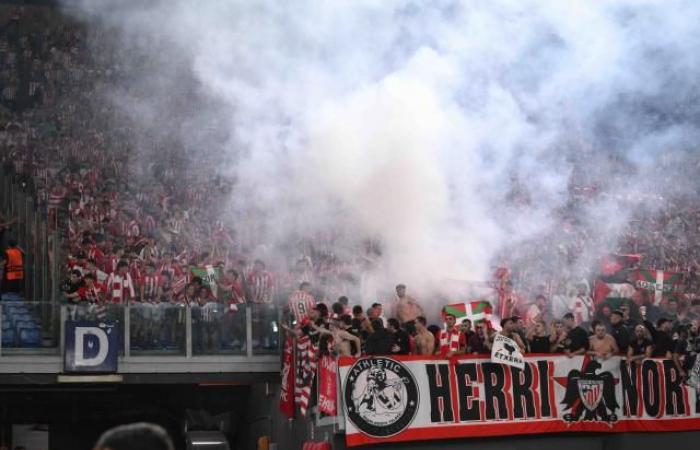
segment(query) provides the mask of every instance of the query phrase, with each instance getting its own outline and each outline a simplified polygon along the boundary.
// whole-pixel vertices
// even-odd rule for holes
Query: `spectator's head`
[[[514,331],[516,326],[515,323],[514,319],[512,317],[508,317],[501,320],[500,325],[503,332],[510,333]]]
[[[113,428],[105,432],[99,439],[95,446],[95,450],[174,450],[173,443],[165,430],[158,425],[146,423],[133,423],[135,424],[124,425]]]
[[[10,247],[17,247],[17,240],[14,238],[9,238],[7,242],[9,248]]]
[[[356,306],[353,306],[352,311],[353,317],[357,319],[362,319],[364,315],[364,312],[362,306],[358,305],[354,305]]]
[[[667,305],[667,308],[670,314],[674,316],[678,313],[678,300],[675,298],[670,298]]]
[[[381,304],[379,303],[373,303],[371,307],[374,312],[376,315],[376,317],[381,317],[381,316],[383,312],[383,308]]]
[[[349,300],[347,296],[340,296],[338,299],[338,303],[340,303],[343,307],[344,308],[348,306],[349,302]]]
[[[646,338],[646,333],[647,331],[644,325],[639,325],[635,326],[634,330],[635,338],[639,340]]]
[[[585,296],[587,294],[587,290],[588,290],[587,284],[583,283],[579,283],[577,286],[577,295],[581,296]]]
[[[186,291],[186,295],[189,299],[194,298],[197,294],[198,289],[198,285],[197,285],[193,283],[189,283],[187,286]]]
[[[259,259],[258,259],[256,260],[255,260],[253,269],[257,272],[261,272],[265,270],[265,265],[263,261]]]
[[[340,316],[344,314],[345,310],[344,305],[339,302],[337,302],[332,305],[331,309],[334,315],[336,316]]]
[[[534,329],[535,333],[539,336],[543,336],[546,332],[546,327],[544,322],[542,321],[538,321],[534,323]]]
[[[120,260],[117,265],[116,271],[120,276],[124,276],[127,274],[129,265],[126,261]]]
[[[682,325],[677,328],[678,337],[680,340],[684,340],[688,338],[689,332],[688,327]]]
[[[512,317],[512,318],[514,325],[514,331],[518,331],[524,329],[525,327],[524,321],[521,317],[516,315]]]
[[[80,270],[74,269],[76,270],[72,270],[70,274],[70,279],[72,283],[77,283],[81,280],[82,276],[82,274]]]
[[[427,323],[426,318],[422,316],[418,316],[415,321],[416,330],[419,332],[423,332],[423,330],[427,329]]]
[[[573,329],[576,325],[574,317],[575,316],[571,313],[566,313],[562,318],[562,322],[565,327],[569,329]]]
[[[469,332],[472,330],[472,323],[470,319],[464,319],[461,321],[461,325],[460,327],[462,332],[468,333]]]
[[[398,320],[394,318],[389,318],[387,321],[387,327],[388,331],[392,333],[396,333],[400,328],[400,325]]]
[[[396,288],[396,293],[399,298],[403,298],[405,296],[406,292],[406,286],[403,284],[397,284],[395,290]]]
[[[88,287],[93,287],[95,279],[94,275],[91,273],[87,273],[83,278],[83,279]]]
[[[600,308],[600,312],[603,317],[609,318],[612,313],[612,309],[609,305],[605,304]]]
[[[341,315],[338,322],[341,329],[347,329],[351,327],[352,323],[352,317],[349,315]]]
[[[689,328],[689,332],[690,336],[695,337],[697,337],[700,331],[700,321],[697,319],[691,321]]]
[[[667,333],[671,331],[672,323],[669,319],[665,318],[661,318],[657,320],[657,329],[664,332],[668,332]]]
[[[445,324],[447,328],[451,328],[455,326],[456,322],[456,317],[452,314],[444,314],[444,318]]]
[[[628,303],[626,302],[625,302],[620,305],[619,310],[622,314],[623,315],[623,319],[628,319],[630,315],[630,307]]]
[[[602,322],[595,320],[591,322],[591,328],[593,332],[597,338],[601,339],[605,336],[607,331],[605,326]]]
[[[690,308],[690,312],[694,315],[700,317],[700,298],[697,298],[692,300]]]
[[[621,323],[623,319],[624,315],[624,314],[621,310],[617,309],[611,312],[610,321],[612,325],[616,325]]]
[[[299,290],[304,292],[306,293],[310,292],[311,286],[309,282],[303,281],[305,282],[301,282],[299,286]]]
[[[538,295],[535,299],[535,303],[538,307],[541,311],[542,310],[546,307],[547,301],[545,296],[543,295]]]

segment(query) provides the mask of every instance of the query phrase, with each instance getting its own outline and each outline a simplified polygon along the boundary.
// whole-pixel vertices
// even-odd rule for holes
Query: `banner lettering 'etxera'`
[[[700,405],[695,388],[684,385],[671,360],[649,359],[635,363],[619,357],[601,361],[582,356],[571,358],[563,356],[525,356],[524,369],[491,362],[487,356],[445,359],[434,357],[415,356],[366,358],[357,360],[345,357],[339,361],[342,398],[345,408],[346,438],[348,446],[387,442],[555,432],[586,432],[675,431],[700,428]]]
[[[320,357],[318,387],[318,403],[319,411],[329,416],[337,416],[337,361],[333,356],[327,355]]]

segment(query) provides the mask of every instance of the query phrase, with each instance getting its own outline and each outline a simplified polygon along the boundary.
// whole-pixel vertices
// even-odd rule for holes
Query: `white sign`
[[[522,369],[524,369],[524,358],[517,343],[513,340],[499,333],[496,334],[492,348],[491,359],[492,362],[504,364]]]

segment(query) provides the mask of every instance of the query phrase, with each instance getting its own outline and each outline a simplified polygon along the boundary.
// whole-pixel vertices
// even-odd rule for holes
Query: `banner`
[[[282,377],[280,393],[279,406],[281,412],[291,419],[294,415],[294,388],[295,380],[293,366],[294,368],[294,340],[292,336],[287,336],[285,343],[283,357]]]
[[[588,356],[566,357],[562,355],[526,356],[523,369],[492,362],[484,355],[445,359],[429,356],[374,357],[357,360],[343,356],[338,363],[342,384],[341,395],[345,411],[346,439],[348,447],[378,443],[507,435],[570,432],[588,432],[680,431],[700,428],[700,403],[695,389],[683,384],[672,360],[648,359],[634,363],[620,357],[597,361]]]
[[[329,355],[325,355],[320,358],[319,365],[318,396],[318,410],[328,416],[337,416],[337,360],[333,357]]]
[[[491,354],[491,358],[492,362],[505,364],[511,366],[516,367],[520,369],[524,369],[524,358],[517,344],[514,340],[507,337],[499,333],[498,332],[495,336]]]

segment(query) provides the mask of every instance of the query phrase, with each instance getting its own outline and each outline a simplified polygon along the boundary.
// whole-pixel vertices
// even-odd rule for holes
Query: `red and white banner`
[[[318,410],[328,416],[337,416],[337,369],[338,367],[336,358],[329,355],[325,355],[320,358],[318,386]]]
[[[288,336],[285,342],[283,357],[282,377],[281,384],[279,404],[280,411],[291,419],[294,415],[294,387],[295,383],[294,370],[294,337]]]
[[[331,444],[328,442],[318,442],[308,441],[303,444],[302,450],[331,450]]]
[[[631,363],[621,356],[599,361],[587,356],[569,358],[559,355],[526,355],[524,370],[493,362],[486,355],[447,358],[417,356],[381,357],[355,359],[343,356],[339,362],[339,371],[342,384],[341,395],[344,406],[347,445],[351,447],[376,443],[540,433],[575,432],[644,432],[694,430],[700,429],[700,404],[697,390],[683,383],[672,361],[653,358]]]

